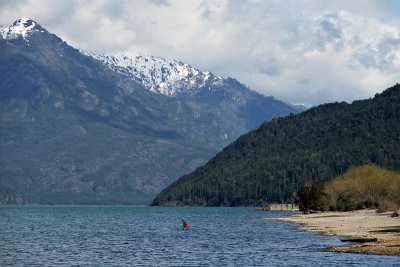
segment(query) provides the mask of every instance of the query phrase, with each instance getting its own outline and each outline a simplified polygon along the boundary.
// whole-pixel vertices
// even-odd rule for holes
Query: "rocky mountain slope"
[[[293,113],[297,113],[307,109],[302,106],[295,106],[277,100],[272,97],[266,97],[250,89],[243,84],[232,78],[223,78],[208,72],[204,72],[189,65],[175,60],[169,60],[159,57],[139,55],[135,56],[98,54],[81,50],[82,54],[87,55],[102,62],[107,67],[140,83],[146,88],[153,92],[178,99],[192,108],[195,113],[193,116],[214,117],[210,124],[224,130],[219,133],[219,137],[225,140],[225,144],[232,142],[240,135],[259,126],[263,121]]]
[[[84,54],[99,60],[112,69],[133,79],[138,81],[149,90],[169,96],[176,96],[182,94],[195,94],[200,90],[205,89],[211,90],[211,86],[213,87],[222,85],[224,79],[215,76],[209,72],[203,72],[184,63],[174,60],[168,60],[163,58],[151,56],[145,56],[141,55],[132,57],[133,56],[119,55],[115,56],[105,54],[101,55],[85,51],[80,51]]]
[[[242,134],[265,120],[299,111],[290,105],[255,93],[233,79],[227,79],[220,83],[214,81],[215,77],[201,84],[200,89],[181,87],[170,82],[176,92],[197,92],[188,94],[180,93],[173,97],[158,93],[156,84],[148,86],[144,81],[151,81],[146,77],[138,78],[111,68],[102,61],[83,54],[30,19],[18,19],[14,24],[1,30],[0,45],[0,203],[85,204],[129,204],[148,203],[157,192],[180,176],[205,162],[217,151]],[[172,74],[163,80],[172,81]],[[205,79],[206,74],[198,74]]]

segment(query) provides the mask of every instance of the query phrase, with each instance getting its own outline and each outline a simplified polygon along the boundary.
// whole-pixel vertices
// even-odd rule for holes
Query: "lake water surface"
[[[400,262],[399,257],[321,252],[322,248],[341,244],[339,237],[327,237],[316,234],[297,231],[294,224],[264,220],[263,218],[287,216],[289,212],[265,212],[257,211],[253,208],[207,208],[173,207],[121,206],[0,206],[0,266],[399,266]],[[190,225],[190,231],[181,231],[181,218],[186,219]]]

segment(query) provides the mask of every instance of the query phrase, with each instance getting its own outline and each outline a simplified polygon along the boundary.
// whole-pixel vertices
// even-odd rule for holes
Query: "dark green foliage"
[[[360,201],[359,202],[360,196],[355,196],[355,192],[347,191],[345,191],[340,193],[336,201],[336,210],[341,211],[351,211],[360,209],[368,207],[371,207],[371,205],[365,206],[363,205],[364,203]]]
[[[273,202],[290,201],[293,193],[302,185],[315,181],[328,181],[341,174],[350,167],[371,163],[398,171],[400,167],[400,86],[398,84],[371,99],[356,101],[351,104],[341,103],[328,104],[313,108],[300,114],[278,119],[262,124],[260,128],[241,137],[218,154],[205,165],[193,172],[184,176],[161,192],[153,201],[153,205],[256,205],[264,201]]]
[[[300,210],[306,212],[312,210],[326,210],[327,208],[328,201],[324,183],[319,181],[315,181],[310,184],[302,185],[297,193],[297,195],[299,202]]]

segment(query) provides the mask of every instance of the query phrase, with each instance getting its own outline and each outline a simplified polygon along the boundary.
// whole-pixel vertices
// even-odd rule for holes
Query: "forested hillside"
[[[335,103],[318,106],[300,114],[278,119],[262,124],[260,128],[241,137],[218,154],[205,165],[193,172],[180,178],[160,193],[153,201],[153,205],[198,205],[221,206],[256,205],[264,202],[291,201],[292,195],[304,183],[317,180],[325,181],[330,180],[346,171],[349,167],[372,163],[394,170],[400,170],[400,84],[396,85],[371,99],[356,101],[351,104],[343,103]]]

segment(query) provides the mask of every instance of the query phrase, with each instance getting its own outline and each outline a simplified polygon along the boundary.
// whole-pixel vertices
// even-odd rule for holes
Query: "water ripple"
[[[0,210],[0,266],[313,266],[395,266],[393,257],[351,254],[341,254],[321,252],[321,248],[339,244],[339,239],[335,237],[322,237],[316,234],[294,231],[293,224],[263,220],[267,216],[284,216],[282,212],[258,212],[251,208],[169,208],[134,206],[2,206]],[[180,221],[183,217],[190,222],[190,231],[180,230]]]

